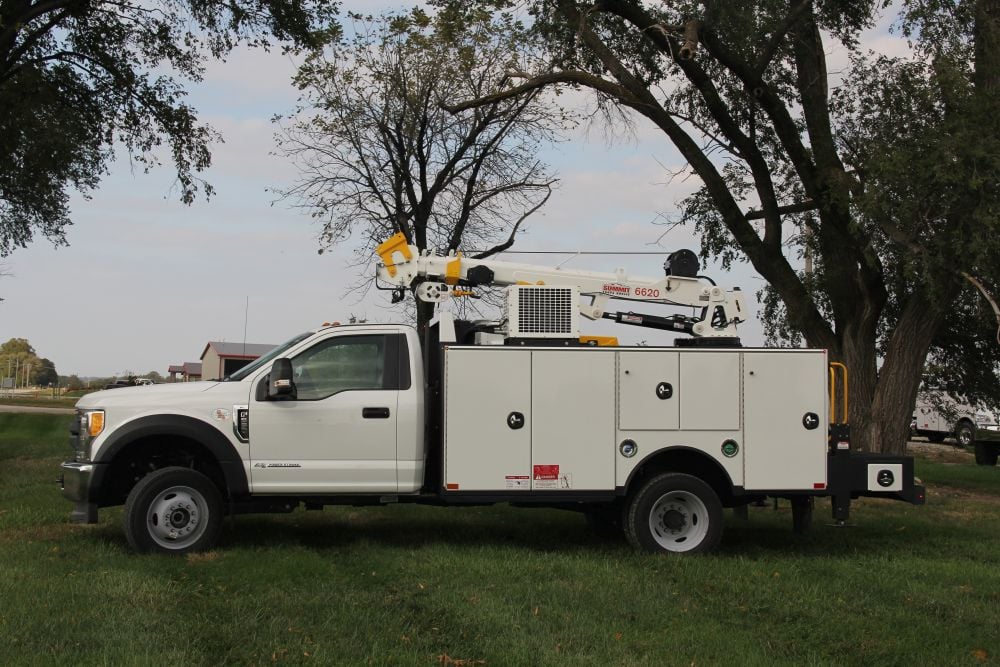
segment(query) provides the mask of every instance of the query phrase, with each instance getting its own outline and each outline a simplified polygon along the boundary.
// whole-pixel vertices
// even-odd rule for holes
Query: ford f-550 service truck
[[[399,234],[380,246],[380,280],[399,292],[410,288],[424,301],[440,302],[485,285],[507,286],[506,309],[501,321],[459,321],[444,310],[432,322],[422,351],[416,330],[402,325],[329,326],[297,336],[222,381],[177,384],[99,392],[81,398],[72,431],[74,458],[62,465],[62,493],[75,503],[74,521],[96,522],[99,507],[125,504],[124,533],[134,550],[181,553],[209,547],[217,538],[224,515],[340,504],[369,505],[409,502],[462,505],[505,502],[576,510],[624,532],[634,546],[650,551],[693,552],[711,550],[721,538],[722,510],[769,496],[790,498],[798,527],[808,522],[814,497],[830,496],[835,520],[846,521],[852,497],[871,496],[923,503],[924,490],[914,479],[911,458],[866,455],[849,449],[844,389],[839,391],[824,350],[742,348],[735,327],[748,316],[739,290],[728,292],[698,274],[697,259],[688,250],[672,254],[660,279],[549,269],[504,262],[422,254]],[[624,347],[612,339],[579,335],[580,317],[688,333],[672,347]],[[698,306],[700,315],[667,317],[605,310],[611,299]]]

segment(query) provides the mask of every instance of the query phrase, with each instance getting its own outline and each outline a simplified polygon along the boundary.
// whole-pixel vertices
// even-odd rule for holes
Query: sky
[[[99,377],[155,371],[165,375],[169,365],[198,360],[208,341],[241,341],[276,344],[323,323],[355,316],[378,322],[400,321],[401,317],[380,294],[359,297],[345,292],[355,275],[347,263],[353,247],[348,243],[318,255],[318,228],[308,217],[278,201],[268,189],[288,187],[296,177],[292,162],[275,154],[273,115],[292,111],[298,93],[290,83],[296,62],[281,53],[240,48],[224,62],[210,62],[204,82],[189,86],[189,102],[199,111],[200,119],[220,132],[225,141],[213,147],[213,167],[203,175],[216,189],[216,196],[187,206],[179,202],[170,165],[146,174],[120,159],[89,200],[74,194],[68,247],[54,247],[44,238],[0,261],[8,276],[0,278],[0,343],[14,337],[28,339],[39,356],[51,359],[60,374]],[[634,136],[610,143],[601,126],[584,127],[540,156],[557,172],[561,184],[546,206],[526,223],[515,250],[663,251],[662,255],[578,257],[566,266],[605,272],[623,266],[631,275],[660,276],[667,252],[684,247],[699,250],[691,229],[676,228],[655,244],[665,229],[653,223],[676,211],[679,200],[697,188],[696,178],[669,178],[667,172],[683,169],[683,160],[661,132],[640,120]],[[618,335],[623,343],[670,344],[668,334],[602,322],[582,326],[587,332]],[[702,269],[722,286],[740,286],[750,302],[764,282],[745,264],[728,273],[713,265]],[[882,23],[862,40],[864,47],[895,54],[906,48]],[[740,327],[744,345],[763,344],[762,328],[756,318]],[[566,258],[543,255],[507,255],[506,260],[551,265]],[[830,71],[834,73],[848,61],[843,48],[830,48]],[[377,3],[357,1],[344,4],[375,12]],[[621,310],[638,309],[635,304],[622,303]]]

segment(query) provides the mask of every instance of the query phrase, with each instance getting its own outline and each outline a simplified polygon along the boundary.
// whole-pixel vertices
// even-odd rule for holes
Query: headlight
[[[85,461],[91,460],[91,445],[94,439],[103,432],[105,424],[105,414],[104,410],[85,410],[79,412],[79,431],[77,435],[77,443],[76,452],[78,460]]]
[[[92,410],[94,411],[84,412],[83,416],[86,423],[86,427],[85,431],[90,439],[96,438],[103,432],[105,421],[105,414],[103,410]]]

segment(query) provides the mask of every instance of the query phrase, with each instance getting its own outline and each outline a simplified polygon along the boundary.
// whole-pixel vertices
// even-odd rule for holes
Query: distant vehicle
[[[135,378],[132,380],[117,380],[111,383],[106,384],[103,388],[106,390],[111,389],[138,386],[153,386],[153,381],[147,378]]]
[[[927,437],[931,442],[939,443],[952,436],[961,447],[975,446],[976,460],[980,465],[996,465],[1000,451],[1000,424],[996,415],[984,410],[974,408],[955,399],[941,392],[929,391],[922,391],[918,397],[911,426],[916,435]]]
[[[112,389],[128,387],[134,386],[132,383],[125,380],[118,380],[104,385],[103,389],[107,390]]]

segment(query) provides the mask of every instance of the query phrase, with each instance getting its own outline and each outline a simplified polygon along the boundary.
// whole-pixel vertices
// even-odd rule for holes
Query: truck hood
[[[177,405],[201,401],[206,397],[201,394],[212,394],[212,399],[233,402],[244,402],[248,396],[249,386],[246,382],[231,382],[203,381],[201,382],[187,382],[119,388],[99,391],[84,395],[76,404],[76,409],[89,409],[113,407],[143,407]]]

